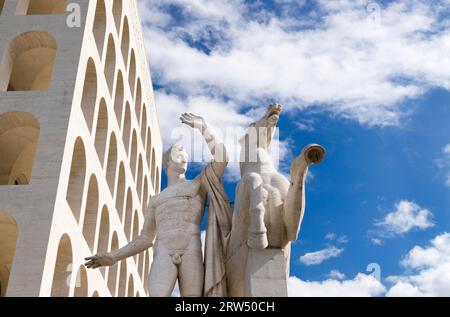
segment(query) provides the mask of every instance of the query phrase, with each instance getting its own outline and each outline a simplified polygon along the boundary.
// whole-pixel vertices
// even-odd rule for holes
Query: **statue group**
[[[185,177],[189,156],[181,145],[174,145],[164,154],[163,162],[167,177],[167,187],[160,193],[151,197],[141,233],[127,245],[110,253],[102,253],[86,258],[86,266],[93,269],[114,265],[118,262],[153,247],[153,259],[149,276],[149,295],[154,298],[171,296],[177,280],[182,297],[239,296],[287,296],[287,278],[289,274],[290,242],[297,240],[305,209],[305,182],[309,166],[321,162],[325,155],[324,148],[316,144],[305,147],[291,165],[290,180],[276,170],[268,151],[282,111],[281,105],[270,105],[264,116],[250,126],[240,141],[241,145],[240,162],[241,179],[236,186],[234,211],[223,187],[222,179],[229,160],[225,145],[217,139],[213,131],[202,117],[187,113],[180,117],[181,122],[200,132],[209,148],[213,158],[195,179],[189,180]],[[205,250],[203,257],[200,225],[204,216],[206,200],[208,204]]]

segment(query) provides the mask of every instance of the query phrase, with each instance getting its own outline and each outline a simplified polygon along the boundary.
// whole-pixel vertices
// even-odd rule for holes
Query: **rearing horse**
[[[228,296],[245,296],[245,273],[249,248],[258,249],[274,248],[284,250],[287,274],[289,270],[290,242],[297,239],[304,213],[305,203],[305,184],[308,168],[311,164],[318,164],[324,157],[325,151],[320,145],[310,145],[304,148],[299,156],[291,164],[291,181],[277,171],[268,152],[282,109],[281,105],[270,105],[264,116],[259,120],[251,125],[241,140],[241,158],[240,162],[241,179],[236,188],[234,209],[232,223],[232,228],[227,255],[227,266]]]

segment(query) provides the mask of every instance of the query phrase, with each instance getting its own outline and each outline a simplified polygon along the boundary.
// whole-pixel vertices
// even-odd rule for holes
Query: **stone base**
[[[285,260],[285,255],[282,249],[270,249],[258,250],[249,248],[245,275],[244,288],[244,297],[288,297],[287,286],[287,280]]]

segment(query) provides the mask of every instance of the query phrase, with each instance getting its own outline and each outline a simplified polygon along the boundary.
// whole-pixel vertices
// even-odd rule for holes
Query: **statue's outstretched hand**
[[[191,113],[183,113],[180,118],[181,122],[193,128],[200,129],[198,130],[202,131],[205,125],[205,120],[200,116],[195,115]]]
[[[114,259],[110,253],[99,253],[99,254],[89,257],[85,258],[86,262],[85,265],[87,268],[97,269],[95,268],[106,266],[110,266],[114,265],[116,261]]]
[[[293,181],[296,182],[302,181],[305,176],[304,174],[308,166],[312,164],[318,164],[324,159],[325,155],[325,150],[322,146],[315,144],[310,144],[304,148],[299,156],[292,162],[291,167],[291,176]]]

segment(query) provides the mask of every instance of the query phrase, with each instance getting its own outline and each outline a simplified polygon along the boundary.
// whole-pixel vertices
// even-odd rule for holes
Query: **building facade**
[[[83,266],[84,258],[93,254],[117,249],[132,240],[141,230],[149,198],[160,190],[162,147],[151,80],[136,0],[0,0],[0,280],[1,296],[146,296],[148,273],[152,258],[151,249],[111,267],[88,271]]]

